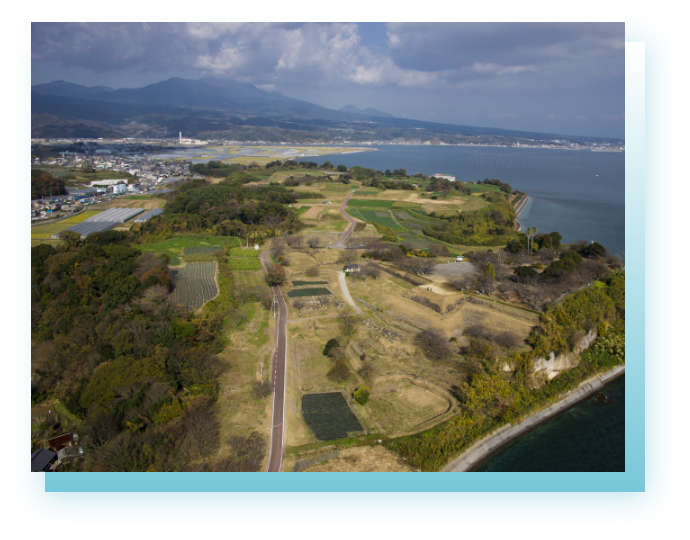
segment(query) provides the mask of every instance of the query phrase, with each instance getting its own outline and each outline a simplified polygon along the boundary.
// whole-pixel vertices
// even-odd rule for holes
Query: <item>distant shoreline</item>
[[[608,383],[625,373],[625,364],[614,367],[608,371],[597,375],[583,382],[575,389],[565,394],[562,399],[548,407],[528,417],[517,425],[506,424],[487,436],[478,441],[443,468],[441,472],[470,472],[492,455],[520,436],[536,428],[560,413],[568,409],[602,389]]]

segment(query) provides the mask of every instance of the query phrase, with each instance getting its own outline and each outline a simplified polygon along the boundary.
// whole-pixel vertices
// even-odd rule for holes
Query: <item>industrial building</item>
[[[444,179],[454,182],[456,181],[455,175],[438,173],[433,175],[433,177],[437,178]]]

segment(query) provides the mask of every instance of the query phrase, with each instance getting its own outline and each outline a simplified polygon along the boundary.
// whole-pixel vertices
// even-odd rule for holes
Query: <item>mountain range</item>
[[[173,78],[139,88],[112,88],[104,86],[88,87],[61,80],[31,86],[32,137],[110,137],[127,136],[157,137],[182,131],[187,137],[300,142],[353,141],[403,139],[453,143],[464,141],[491,143],[524,139],[543,140],[554,139],[556,135],[436,123],[398,118],[373,108],[360,109],[350,104],[335,110],[286,96],[281,93],[264,91],[251,84],[232,80],[208,77],[196,80]],[[558,137],[575,141],[599,141],[594,137]]]

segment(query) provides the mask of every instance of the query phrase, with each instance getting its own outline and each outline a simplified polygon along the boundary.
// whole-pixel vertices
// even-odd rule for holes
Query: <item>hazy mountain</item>
[[[442,141],[450,144],[470,140],[481,143],[506,143],[510,138],[553,139],[553,135],[489,128],[445,124],[398,118],[373,108],[359,109],[349,104],[338,111],[289,97],[277,92],[268,92],[253,85],[232,80],[208,77],[200,80],[173,78],[139,88],[86,87],[65,81],[57,81],[32,86],[32,132],[37,136],[68,136],[51,134],[59,132],[60,125],[53,122],[49,124],[35,123],[34,116],[48,115],[85,126],[100,125],[102,129],[134,135],[183,131],[185,135],[212,134],[214,138],[225,135],[244,137],[248,127],[262,127],[261,137],[280,141],[289,132],[288,140],[330,140],[344,129],[349,140],[390,140],[395,138]],[[569,140],[601,140],[595,138],[557,136]],[[66,130],[73,132],[76,128],[65,125]]]
[[[370,116],[389,118],[395,118],[391,114],[380,111],[374,108],[359,109],[353,105],[349,104],[341,108],[340,111]]]

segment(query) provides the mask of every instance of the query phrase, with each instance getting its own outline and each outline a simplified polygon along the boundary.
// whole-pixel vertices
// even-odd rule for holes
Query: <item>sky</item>
[[[372,107],[399,117],[426,121],[572,135],[624,138],[624,65],[625,23],[169,23],[108,23],[31,23],[31,71],[32,85],[61,79],[88,86],[104,85],[116,88],[140,87],[173,77],[196,79],[207,76],[235,79],[335,110],[349,104],[362,108]]]

